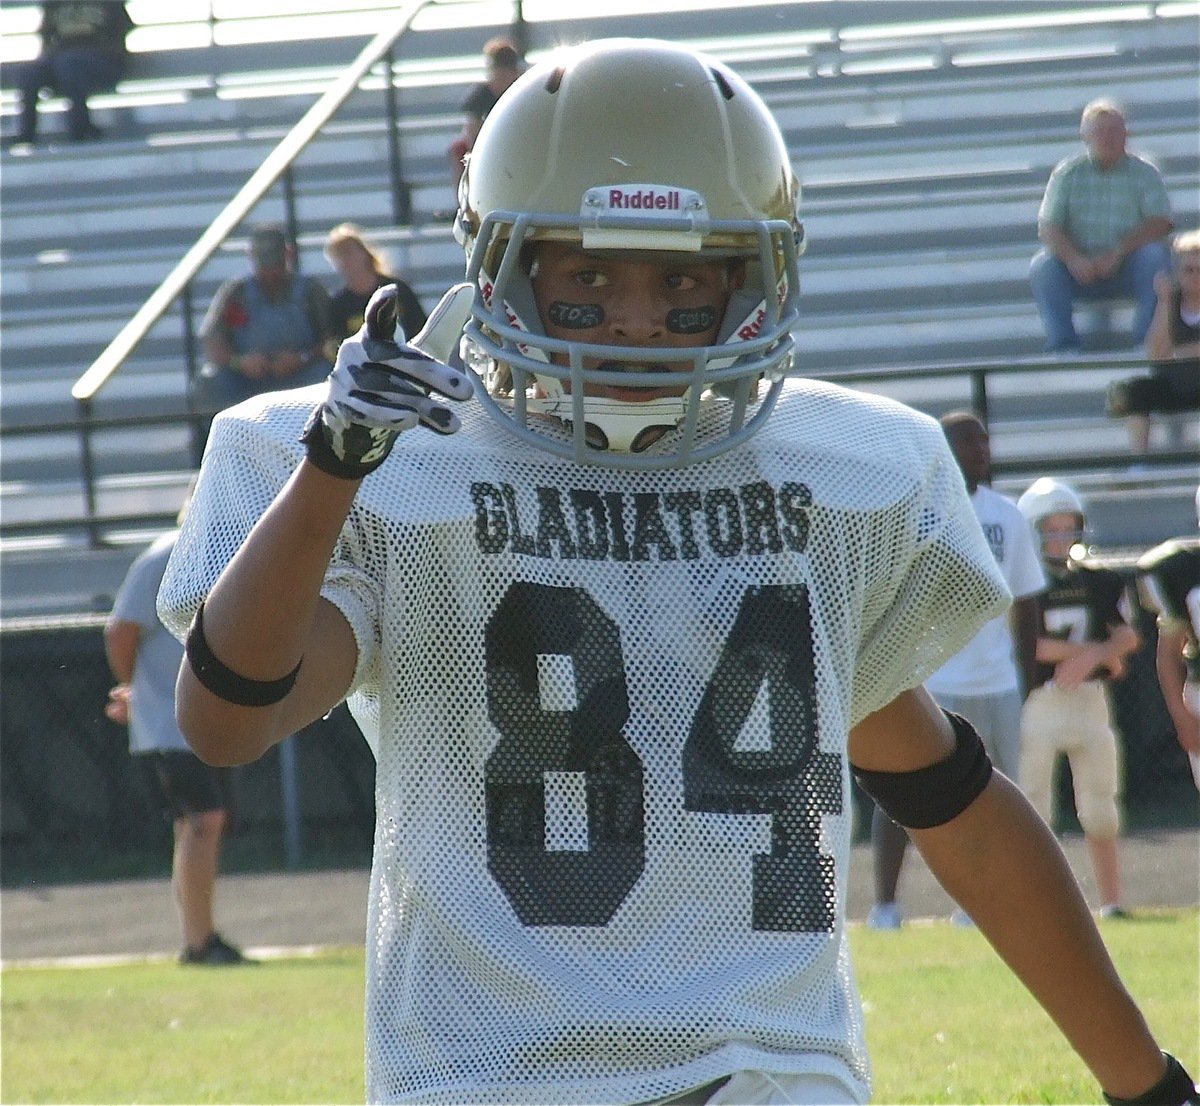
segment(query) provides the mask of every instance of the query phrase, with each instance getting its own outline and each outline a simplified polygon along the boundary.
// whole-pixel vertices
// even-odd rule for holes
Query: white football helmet
[[[1045,545],[1040,526],[1041,521],[1052,515],[1062,513],[1072,513],[1077,516],[1078,525],[1072,546],[1082,543],[1085,533],[1086,514],[1081,499],[1073,489],[1065,483],[1049,477],[1043,477],[1036,480],[1018,499],[1017,506],[1038,535],[1044,555]]]
[[[798,319],[799,187],[779,128],[758,95],[723,64],[692,51],[656,40],[600,40],[564,51],[529,70],[507,90],[484,124],[461,179],[456,235],[468,254],[467,279],[479,286],[463,345],[464,363],[482,380],[481,399],[491,414],[529,443],[579,461],[627,469],[666,468],[706,459],[750,437],[772,409],[793,358],[792,328]],[[685,394],[637,402],[585,395],[586,385],[661,388],[662,378],[645,367],[662,361],[662,348],[591,344],[547,337],[536,310],[530,280],[531,244],[549,240],[649,258],[744,259],[746,282],[731,295],[715,344],[676,351],[672,362],[691,362]]]

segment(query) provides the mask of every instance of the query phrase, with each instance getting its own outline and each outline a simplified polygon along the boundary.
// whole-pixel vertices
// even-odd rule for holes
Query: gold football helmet
[[[666,42],[614,38],[569,49],[530,69],[506,91],[483,125],[460,185],[456,236],[467,250],[468,278],[478,289],[463,345],[465,364],[484,381],[482,400],[493,415],[529,443],[575,460],[628,469],[672,467],[712,457],[753,434],[771,410],[793,359],[792,329],[798,317],[799,189],[780,130],[762,100],[742,79],[716,60]],[[639,402],[587,395],[588,385],[651,389],[663,381],[643,368],[662,359],[662,348],[603,345],[549,338],[541,326],[530,283],[533,244],[544,241],[572,242],[589,253],[664,259],[738,259],[745,265],[745,281],[731,296],[714,344],[678,350],[671,361],[691,364],[684,393]]]

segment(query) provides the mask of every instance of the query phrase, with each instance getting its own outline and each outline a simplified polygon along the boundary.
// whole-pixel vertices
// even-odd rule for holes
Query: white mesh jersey
[[[643,1102],[743,1069],[831,1074],[865,1100],[869,1075],[859,1003],[843,931],[850,827],[846,741],[850,725],[920,682],[1009,601],[938,423],[903,406],[826,385],[794,381],[750,444],[686,469],[634,473],[583,467],[522,445],[470,404],[458,435],[403,434],[390,460],[364,482],[328,572],[323,593],[345,613],[361,649],[350,705],[377,753],[377,826],[367,941],[368,1093],[371,1099],[423,1102]],[[159,600],[164,617],[181,634],[203,595],[303,454],[296,440],[319,388],[254,399],[217,418],[198,488]]]

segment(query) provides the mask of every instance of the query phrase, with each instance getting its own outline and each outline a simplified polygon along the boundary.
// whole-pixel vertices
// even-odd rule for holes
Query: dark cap
[[[286,263],[287,251],[287,240],[283,229],[276,225],[261,225],[254,229],[250,238],[249,252],[253,263],[257,266],[269,267],[282,266]]]

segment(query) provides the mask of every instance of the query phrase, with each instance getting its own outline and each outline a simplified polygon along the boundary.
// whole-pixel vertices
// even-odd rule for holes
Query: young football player
[[[253,400],[218,418],[195,498],[161,601],[189,645],[177,692],[181,722],[202,757],[221,763],[246,762],[347,696],[377,753],[377,826],[367,941],[367,1092],[372,1100],[470,1103],[863,1102],[870,1091],[862,1018],[845,942],[849,765],[898,820],[1113,1095],[1182,1100],[1192,1081],[1158,1046],[1115,973],[1053,837],[1015,788],[992,771],[975,732],[919,691],[920,680],[1008,601],[937,423],[903,406],[788,377],[797,312],[797,184],[780,131],[757,94],[721,63],[667,43],[616,39],[557,54],[514,83],[485,122],[462,179],[457,229],[467,251],[469,287],[452,290],[410,348],[392,342],[391,299],[379,292],[323,389]],[[444,364],[460,337],[466,306],[465,369]]]
[[[1194,781],[1200,790],[1200,540],[1192,537],[1168,540],[1148,551],[1139,561],[1138,589],[1144,606],[1157,614],[1158,640],[1156,650],[1156,666],[1162,693],[1180,745],[1188,756]],[[1198,487],[1196,495],[1197,518],[1200,522],[1200,491]]]
[[[1086,519],[1081,499],[1069,485],[1048,477],[1036,480],[1020,497],[1016,504],[1037,534],[1049,585],[1042,599],[1043,626],[1035,647],[1039,671],[1021,712],[1020,784],[1037,811],[1051,825],[1054,770],[1059,754],[1065,754],[1070,764],[1077,813],[1095,873],[1103,917],[1124,917],[1120,902],[1118,839],[1120,824],[1118,804],[1121,771],[1118,742],[1110,712],[1106,683],[1124,677],[1127,657],[1139,647],[1139,637],[1119,609],[1126,584],[1119,573],[1089,562],[1082,544]]]

